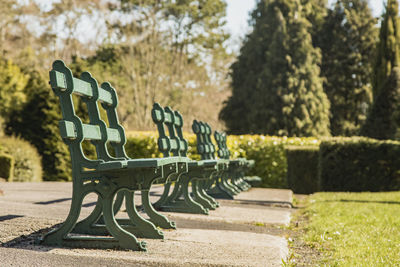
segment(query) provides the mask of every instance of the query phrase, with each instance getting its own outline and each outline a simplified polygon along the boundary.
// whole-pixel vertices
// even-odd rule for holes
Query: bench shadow
[[[211,230],[243,232],[264,234],[277,235],[281,235],[284,233],[284,229],[276,227],[273,225],[252,223],[237,223],[227,222],[209,221],[205,221],[182,218],[173,218],[177,225],[178,229],[192,229]]]
[[[13,219],[15,218],[26,217],[23,215],[16,215],[10,214],[8,215],[0,216],[0,222]]]
[[[61,226],[62,223],[53,226],[41,229],[37,231],[33,232],[28,235],[21,235],[9,241],[2,243],[0,243],[0,247],[2,247],[20,249],[35,251],[40,252],[47,252],[56,248],[58,247],[45,246],[41,244],[38,243],[39,238],[41,237],[50,231]],[[70,249],[67,247],[62,247],[65,248]]]
[[[345,202],[362,203],[366,203],[383,204],[389,204],[400,205],[400,201],[386,201],[368,200],[355,200],[345,199],[342,199],[338,200],[326,200],[323,202]]]
[[[72,200],[72,198],[61,198],[59,199],[58,199],[47,201],[34,202],[34,204],[43,205],[48,205],[56,203],[68,201]]]
[[[258,200],[241,199],[237,199],[235,198],[233,203],[240,204],[258,205],[265,206],[280,207],[289,208],[293,208],[293,204],[291,202],[287,201],[276,201]]]

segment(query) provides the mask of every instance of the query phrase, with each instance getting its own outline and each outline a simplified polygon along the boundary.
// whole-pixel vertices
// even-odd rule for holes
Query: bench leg
[[[83,199],[86,194],[83,193],[81,188],[77,189],[75,186],[74,191],[78,191],[80,194],[73,192],[72,200],[70,210],[67,218],[60,228],[53,230],[45,235],[39,242],[49,245],[62,246],[64,240],[74,227],[79,217],[83,200]]]
[[[154,204],[153,202],[153,207],[157,210],[164,204],[167,202],[170,190],[171,184],[169,181],[168,183],[164,184],[164,190],[162,195],[159,200],[157,200]]]
[[[202,182],[196,179],[193,179],[192,182],[192,191],[195,201],[202,205],[204,207],[209,209],[214,210],[216,209],[216,205],[207,198],[204,197],[200,192],[200,183]]]
[[[137,226],[135,228],[134,234],[139,237],[151,238],[158,239],[163,239],[164,235],[162,231],[157,229],[155,225],[151,222],[145,219],[139,215],[134,202],[134,193],[132,192],[125,192],[126,202],[126,209],[130,219],[130,222],[133,223],[133,226]]]
[[[96,205],[94,209],[90,215],[88,217],[81,221],[76,224],[72,232],[74,233],[85,234],[105,235],[109,233],[105,230],[106,229],[99,231],[99,229],[92,226],[100,220],[102,220],[102,202],[98,199]]]
[[[199,194],[204,198],[206,199],[216,207],[220,207],[219,206],[218,200],[217,202],[216,199],[206,193],[205,188],[208,188],[207,181],[198,181],[197,189]]]
[[[179,182],[176,182],[173,191],[166,201],[163,205],[159,207],[159,210],[165,211],[176,212],[188,213],[201,214],[208,214],[208,208],[204,207],[199,203],[194,200],[190,195],[189,190],[189,183],[193,180],[186,175],[180,177]]]
[[[149,194],[149,190],[142,190],[141,192],[142,204],[145,211],[150,218],[150,221],[155,224],[155,225],[165,229],[176,229],[176,227],[175,222],[171,221],[169,221],[167,217],[157,212],[153,207],[150,201]]]
[[[134,235],[128,232],[121,227],[117,222],[114,215],[113,206],[113,199],[115,193],[103,197],[102,201],[103,207],[103,213],[105,224],[107,229],[111,234],[118,242],[120,247],[126,249],[136,250],[141,251],[146,251],[146,243],[143,241],[139,242]]]
[[[225,187],[220,179],[216,179],[215,183],[212,187],[207,190],[207,194],[215,198],[226,199],[234,199],[234,194],[229,190]]]

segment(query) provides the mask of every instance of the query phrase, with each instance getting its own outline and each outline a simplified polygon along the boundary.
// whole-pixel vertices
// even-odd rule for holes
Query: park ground
[[[0,197],[0,266],[119,266],[123,264],[127,266],[314,266],[400,266],[400,238],[398,231],[400,224],[400,192],[368,193],[318,193],[311,195],[294,195],[288,190],[254,188],[237,196],[235,200],[220,200],[221,207],[207,215],[201,215],[164,212],[169,218],[177,222],[178,230],[164,230],[165,240],[146,239],[148,246],[148,252],[116,250],[65,248],[49,247],[36,244],[37,238],[61,223],[68,213],[71,196],[71,183],[45,182],[47,183],[0,183],[3,193]],[[89,195],[84,204],[81,217],[89,214],[96,199],[94,195]],[[153,198],[161,193],[162,187],[154,187]],[[120,217],[126,216],[125,212],[121,212]]]
[[[35,244],[37,238],[64,221],[68,213],[72,192],[72,183],[43,182],[43,183],[0,183],[4,194],[0,198],[0,266],[119,266],[123,264],[129,266],[281,266],[282,260],[287,258],[289,254],[287,239],[292,209],[292,192],[288,190],[254,188],[237,196],[235,200],[220,200],[221,207],[207,215],[202,215],[167,212],[163,213],[176,222],[178,230],[164,230],[165,240],[146,239],[148,251],[144,252],[117,250],[66,248],[49,247]],[[85,201],[81,217],[87,216],[93,208],[96,200],[95,195],[89,195]],[[156,198],[161,193],[162,187],[156,187],[151,195]],[[120,217],[125,217],[127,213],[121,212]],[[139,200],[140,195],[137,193],[135,200]]]

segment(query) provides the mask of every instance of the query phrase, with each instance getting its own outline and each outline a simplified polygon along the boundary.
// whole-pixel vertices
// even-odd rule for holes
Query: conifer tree
[[[376,98],[371,109],[367,120],[361,132],[362,135],[377,139],[395,139],[400,123],[400,109],[399,105],[400,101],[400,68],[396,66],[392,69],[391,75],[387,79],[385,83],[382,87],[379,94]]]
[[[322,80],[319,76],[320,72],[318,65],[320,61],[320,50],[313,48],[311,36],[309,32],[311,25],[305,17],[300,0],[263,0],[258,2],[256,9],[252,12],[252,20],[253,32],[248,35],[241,49],[239,58],[232,66],[232,96],[228,99],[219,117],[225,121],[229,132],[234,133],[258,133],[276,135],[303,136],[324,136],[329,135],[329,102],[326,95],[323,91]]]
[[[383,17],[380,30],[376,61],[374,68],[374,72],[373,93],[374,99],[378,96],[381,88],[385,83],[390,74],[393,67],[398,66],[399,62],[400,36],[400,28],[398,15],[399,9],[398,0],[388,0],[386,6],[386,10],[382,17]]]
[[[338,0],[333,9],[329,11],[324,23],[317,37],[316,43],[321,49],[322,54],[321,75],[325,77],[324,90],[328,97],[331,104],[331,113],[330,122],[332,135],[355,135],[365,120],[367,115],[367,109],[370,105],[372,100],[371,76],[377,38],[376,20],[373,17],[367,0]]]
[[[70,159],[68,149],[60,137],[58,123],[61,116],[58,99],[51,90],[45,78],[35,71],[30,71],[27,75],[29,79],[25,89],[27,97],[27,101],[22,108],[13,110],[6,124],[6,134],[14,134],[22,137],[36,147],[42,158],[43,173],[43,179],[49,181],[57,181],[62,180],[66,181],[71,179],[70,170]]]

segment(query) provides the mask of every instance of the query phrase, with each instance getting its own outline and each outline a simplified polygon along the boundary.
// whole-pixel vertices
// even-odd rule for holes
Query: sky
[[[255,7],[256,3],[256,0],[226,0],[227,4],[227,27],[228,31],[232,34],[233,41],[236,42],[245,36],[245,35],[249,30],[248,24],[249,14]],[[370,7],[372,8],[373,14],[376,18],[382,14],[384,0],[369,0]],[[330,5],[335,2],[334,0],[329,0]]]

